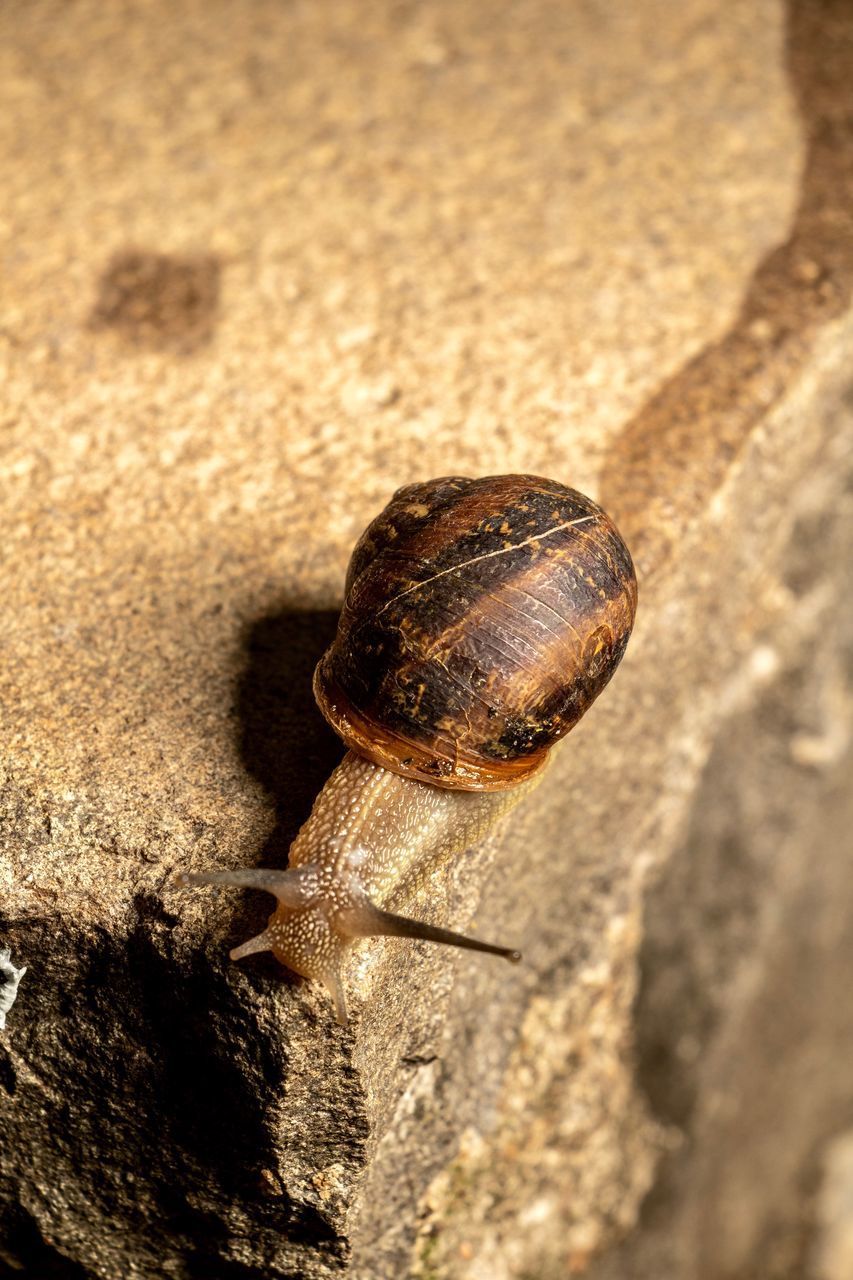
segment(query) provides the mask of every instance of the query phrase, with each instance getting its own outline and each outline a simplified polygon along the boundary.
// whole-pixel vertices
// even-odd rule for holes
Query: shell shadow
[[[244,635],[245,664],[238,684],[235,709],[239,725],[239,751],[247,771],[260,782],[275,804],[276,821],[273,830],[253,860],[254,865],[279,868],[287,866],[289,846],[309,814],[316,796],[343,755],[345,747],[320,714],[311,691],[315,665],[336,634],[338,610],[307,610],[285,605],[251,623]],[[245,910],[237,911],[232,938],[238,943],[261,929],[269,913],[271,900],[266,894],[252,893]],[[286,972],[269,956],[258,956],[247,962],[279,977]]]
[[[286,607],[260,618],[250,626],[245,638],[246,662],[238,687],[237,710],[241,725],[240,750],[245,767],[263,786],[275,802],[277,823],[263,850],[263,861],[273,860],[274,865],[284,866],[290,843],[309,814],[316,795],[344,752],[343,744],[323,718],[313,698],[312,679],[316,664],[336,634],[338,610],[300,610]]]

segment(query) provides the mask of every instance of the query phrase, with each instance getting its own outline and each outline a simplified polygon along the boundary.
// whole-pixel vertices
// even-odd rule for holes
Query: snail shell
[[[352,556],[337,637],[316,668],[313,690],[324,716],[352,750],[394,772],[442,787],[469,790],[502,790],[516,785],[543,765],[548,749],[574,726],[612,677],[628,642],[635,615],[638,588],[631,557],[611,518],[587,496],[554,481],[527,474],[476,478],[447,477],[401,488],[361,537]]]

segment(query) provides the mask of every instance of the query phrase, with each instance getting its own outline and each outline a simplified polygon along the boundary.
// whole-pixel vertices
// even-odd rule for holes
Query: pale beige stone
[[[851,1097],[828,1064],[853,1038],[838,995],[845,964],[846,832],[837,797],[849,766],[849,480],[853,170],[849,117],[851,15],[844,3],[690,0],[678,5],[539,0],[517,6],[237,0],[184,4],[42,0],[0,12],[0,237],[0,504],[3,602],[0,943],[27,972],[0,1042],[1,1259],[40,1274],[74,1263],[85,1277],[420,1277],[632,1276],[746,1280],[774,1233],[806,1231],[795,1192],[813,1144]],[[348,974],[355,1027],[341,1031],[321,990],[299,984],[262,959],[231,967],[225,952],[264,918],[264,902],[174,889],[176,870],[281,862],[340,748],[312,706],[310,670],[333,631],[350,546],[397,485],[435,475],[509,470],[551,474],[602,499],[636,551],[642,586],[637,630],[618,678],[502,833],[432,879],[441,919],[523,942],[523,969],[381,941],[357,949]],[[717,796],[723,796],[748,847],[728,893]],[[668,907],[678,922],[672,956],[660,956]],[[748,895],[750,928],[739,931],[738,886]],[[817,1078],[829,1110],[801,1101]]]

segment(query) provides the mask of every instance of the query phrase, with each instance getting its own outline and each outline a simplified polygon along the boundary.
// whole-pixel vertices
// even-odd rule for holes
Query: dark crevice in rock
[[[86,1269],[65,1256],[54,1246],[45,1240],[34,1217],[10,1196],[3,1195],[3,1209],[0,1215],[0,1280],[89,1280]]]
[[[92,983],[102,981],[103,1000],[111,1001],[120,991],[129,1017],[121,1033],[138,1044],[163,1046],[160,1061],[148,1064],[139,1085],[142,1095],[154,1093],[171,1104],[162,1111],[166,1127],[161,1140],[189,1170],[196,1163],[207,1170],[226,1197],[239,1193],[244,1170],[251,1167],[270,1142],[254,1099],[246,1097],[245,1064],[234,1059],[233,1040],[236,1025],[246,1032],[242,1051],[255,1059],[248,1068],[254,1081],[260,1081],[272,1090],[280,1088],[287,1064],[271,1052],[264,1052],[265,1042],[252,1034],[236,995],[211,979],[208,959],[197,955],[176,983],[176,965],[160,956],[142,931],[133,936],[117,973],[104,971],[113,958],[93,957],[90,969]],[[211,985],[220,987],[216,1004],[211,1003]]]
[[[269,1273],[266,1268],[223,1260],[219,1253],[206,1249],[196,1249],[190,1253],[185,1262],[185,1275],[188,1280],[209,1280],[213,1277],[217,1280],[268,1280]],[[288,1273],[279,1273],[281,1280],[302,1280],[303,1272],[293,1271]]]
[[[78,935],[55,928],[39,950],[50,958],[28,990],[28,1002],[16,1020],[14,1049],[28,1064],[28,1084],[19,1089],[2,1134],[27,1170],[27,1148],[43,1153],[8,1204],[39,1194],[39,1168],[48,1150],[53,1170],[87,1219],[111,1224],[103,1236],[114,1257],[124,1238],[137,1266],[155,1275],[165,1259],[181,1258],[178,1276],[289,1276],[286,1258],[305,1248],[330,1271],[340,1267],[345,1247],[332,1214],[288,1189],[286,1176],[275,1176],[282,1144],[280,1102],[288,1087],[289,1063],[285,1036],[265,1034],[241,984],[203,953],[174,950],[171,931],[141,923],[126,939],[105,933]],[[81,1277],[109,1274],[109,1263],[49,1271],[26,1219],[16,1219],[0,1227],[0,1241],[10,1265],[34,1266],[34,1275]],[[258,1239],[269,1239],[273,1260],[262,1274],[227,1258],[234,1232],[235,1209],[240,1219],[250,1212]],[[339,1159],[360,1162],[364,1123],[356,1112],[329,1133],[300,1134],[304,1142],[328,1142]],[[52,1207],[43,1205],[37,1216],[48,1236]],[[4,1083],[11,1077],[0,1052]]]
[[[17,1076],[14,1065],[5,1049],[0,1044],[0,1089],[3,1089],[10,1096],[14,1095],[17,1087]]]

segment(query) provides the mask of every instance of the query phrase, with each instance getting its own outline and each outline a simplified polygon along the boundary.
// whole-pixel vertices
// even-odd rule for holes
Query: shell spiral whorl
[[[498,790],[514,786],[541,766],[550,746],[572,728],[609,681],[624,652],[634,620],[638,590],[631,557],[613,522],[599,506],[577,491],[550,480],[525,474],[473,479],[451,477],[403,487],[362,535],[352,556],[337,637],[315,672],[315,693],[322,712],[351,749],[394,771],[438,786],[471,790]]]

